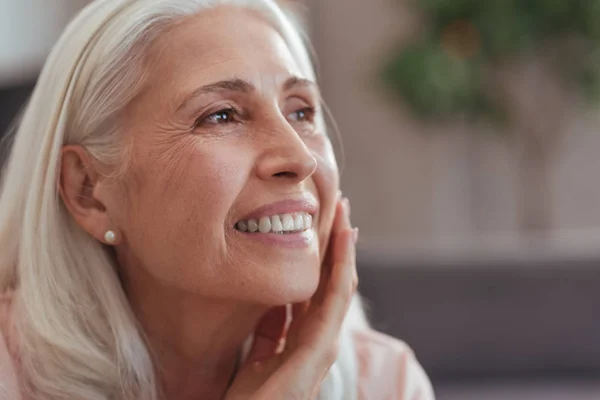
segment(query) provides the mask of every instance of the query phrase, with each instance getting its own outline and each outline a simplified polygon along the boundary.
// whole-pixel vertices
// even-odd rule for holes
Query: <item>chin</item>
[[[319,284],[320,274],[320,268],[315,266],[307,268],[305,263],[302,268],[298,267],[287,269],[279,276],[272,280],[265,291],[265,303],[273,306],[303,302],[309,300],[315,293]]]

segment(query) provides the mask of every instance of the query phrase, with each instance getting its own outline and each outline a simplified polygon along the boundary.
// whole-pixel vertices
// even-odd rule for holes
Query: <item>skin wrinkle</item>
[[[187,77],[184,80],[184,86],[187,87],[190,83],[190,81],[193,82],[195,77],[199,75],[206,70],[210,70],[218,67],[223,64],[228,64],[232,62],[238,62],[243,63],[244,59],[237,57],[233,57],[228,59],[216,61],[200,69],[195,70],[189,73]],[[183,104],[183,99],[179,98],[175,98],[171,107],[175,110],[182,108]]]
[[[275,306],[307,300],[314,294],[319,280],[321,263],[329,240],[335,211],[339,178],[331,144],[322,130],[318,88],[297,87],[284,92],[284,83],[291,77],[305,78],[279,34],[248,10],[221,7],[202,12],[166,30],[148,54],[161,56],[147,64],[147,87],[123,110],[123,127],[130,144],[129,168],[120,181],[101,179],[93,191],[107,211],[93,214],[79,224],[98,230],[98,226],[118,230],[119,241],[114,247],[127,296],[147,337],[151,352],[162,367],[160,378],[168,398],[181,400],[196,398],[200,392],[205,399],[222,398],[239,348],[266,310]],[[293,249],[271,246],[247,237],[233,229],[235,222],[260,206],[309,194],[318,200],[319,210],[313,217],[317,240],[305,248]],[[189,93],[204,85],[233,78],[248,80],[256,89],[250,93],[212,93],[204,95],[180,112],[176,109]],[[234,105],[244,113],[241,122],[220,124],[204,123],[193,129],[196,118]],[[291,114],[312,105],[316,110],[316,120],[295,120]],[[232,32],[230,26],[241,27]]]
[[[188,108],[190,103],[197,98],[207,94],[223,92],[242,93],[256,92],[257,90],[253,83],[238,77],[232,77],[231,79],[227,79],[197,88],[189,95],[186,98],[178,108],[177,106],[177,111]],[[283,92],[288,92],[294,89],[308,88],[311,92],[317,89],[312,81],[294,76],[285,81],[283,85]],[[316,98],[319,98],[319,94],[317,90],[317,94]]]
[[[164,197],[168,192],[178,193],[192,182],[186,182],[186,175],[185,171],[193,165],[193,152],[192,148],[196,145],[191,141],[188,140],[180,142],[174,141],[174,145],[170,151],[162,151],[156,152],[157,156],[153,164],[159,166],[168,165],[166,176],[162,182],[163,191],[158,194]],[[165,144],[161,143],[161,147]]]

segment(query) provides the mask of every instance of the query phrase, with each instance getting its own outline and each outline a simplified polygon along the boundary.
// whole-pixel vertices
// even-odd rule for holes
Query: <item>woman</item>
[[[68,27],[50,55],[16,133],[0,196],[0,331],[0,382],[4,399],[315,399],[433,399],[430,383],[408,348],[402,343],[369,330],[354,291],[356,285],[354,247],[358,233],[350,226],[348,201],[338,196],[338,171],[325,127],[314,73],[301,38],[272,0],[98,0],[87,6]]]

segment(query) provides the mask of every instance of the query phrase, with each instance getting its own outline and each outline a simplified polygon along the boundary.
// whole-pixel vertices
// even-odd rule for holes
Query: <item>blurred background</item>
[[[600,0],[306,0],[281,2],[294,13],[314,43],[322,92],[340,128],[344,154],[343,191],[352,201],[353,222],[360,227],[359,260],[361,287],[375,328],[408,341],[431,376],[439,400],[588,400],[600,398],[600,317],[600,185],[597,178],[600,173],[599,95],[600,85]],[[0,0],[0,131],[4,132],[30,93],[45,57],[67,22],[88,0]]]

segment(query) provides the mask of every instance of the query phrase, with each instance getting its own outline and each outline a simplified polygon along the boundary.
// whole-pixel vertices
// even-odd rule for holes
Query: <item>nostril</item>
[[[298,178],[298,174],[294,172],[288,171],[282,171],[284,172],[279,172],[272,175],[275,177],[294,178]]]

